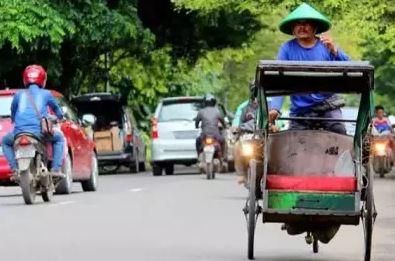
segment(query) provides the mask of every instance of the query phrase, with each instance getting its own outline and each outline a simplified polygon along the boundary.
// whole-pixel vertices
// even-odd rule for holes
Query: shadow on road
[[[7,198],[18,197],[22,197],[22,194],[20,193],[16,194],[14,194],[0,195],[0,198]]]

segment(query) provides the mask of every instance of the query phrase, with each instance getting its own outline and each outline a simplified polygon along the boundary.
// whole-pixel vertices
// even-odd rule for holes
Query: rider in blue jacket
[[[14,125],[14,130],[6,135],[2,141],[4,154],[8,162],[13,173],[12,177],[13,181],[18,179],[17,167],[17,163],[14,152],[13,145],[15,138],[18,134],[26,132],[34,135],[37,137],[41,137],[41,122],[40,118],[48,116],[48,108],[51,108],[55,113],[58,119],[62,119],[63,115],[62,111],[56,100],[49,90],[44,90],[46,83],[47,75],[45,70],[40,65],[32,65],[25,68],[23,75],[23,80],[24,84],[27,89],[22,91],[17,92],[13,99],[11,106],[11,119]],[[49,138],[53,145],[53,159],[51,173],[54,177],[62,178],[64,176],[61,172],[62,161],[64,152],[64,138],[62,133],[56,130],[55,130],[52,136]]]

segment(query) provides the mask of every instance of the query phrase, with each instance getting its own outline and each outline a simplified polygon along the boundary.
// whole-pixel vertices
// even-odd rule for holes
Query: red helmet
[[[47,74],[45,70],[42,66],[38,65],[30,65],[25,68],[25,69],[23,73],[23,82],[25,87],[26,87],[31,84],[36,84],[43,88],[45,88],[47,78]]]

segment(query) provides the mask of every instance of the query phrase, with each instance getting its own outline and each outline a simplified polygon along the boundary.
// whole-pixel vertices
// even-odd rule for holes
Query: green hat
[[[292,35],[293,33],[293,26],[294,22],[301,20],[308,20],[312,21],[317,25],[317,29],[316,33],[321,33],[329,30],[331,26],[331,23],[328,18],[327,18],[315,9],[306,3],[303,3],[298,7],[280,22],[279,27],[280,31],[284,33]]]

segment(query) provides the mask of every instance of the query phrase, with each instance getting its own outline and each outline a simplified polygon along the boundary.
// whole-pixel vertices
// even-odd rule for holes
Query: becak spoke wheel
[[[257,178],[256,171],[256,165],[257,165],[255,160],[251,160],[249,165],[248,172],[249,181],[248,183],[249,191],[249,195],[247,203],[247,211],[246,215],[247,219],[248,237],[248,259],[250,260],[254,259],[254,240],[257,217],[259,214],[259,208],[256,196],[256,176]]]
[[[367,164],[366,171],[366,177],[368,181],[366,189],[366,198],[363,204],[362,213],[361,217],[363,222],[364,234],[365,252],[364,261],[370,261],[371,259],[372,245],[372,241],[373,227],[376,215],[374,204],[373,189],[373,173],[370,168],[370,164]]]

